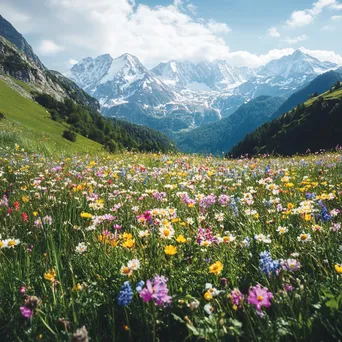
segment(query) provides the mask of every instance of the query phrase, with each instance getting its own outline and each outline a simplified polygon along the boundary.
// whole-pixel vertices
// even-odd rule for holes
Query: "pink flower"
[[[251,304],[255,305],[258,312],[261,312],[261,308],[263,307],[267,308],[271,306],[271,302],[269,301],[273,298],[273,294],[271,292],[270,293],[266,287],[261,287],[259,284],[254,287],[250,287],[249,290],[248,303]]]
[[[240,307],[242,302],[243,302],[244,298],[243,294],[241,293],[239,289],[233,289],[230,295],[230,296],[232,303],[238,307]]]
[[[147,280],[146,283],[146,288],[140,291],[140,296],[143,300],[144,302],[148,302],[152,299],[157,305],[161,307],[165,305],[166,304],[170,304],[171,302],[172,297],[168,295],[168,291],[166,283],[167,282],[167,278],[160,276],[156,275],[153,281]]]
[[[31,318],[33,314],[33,311],[29,308],[25,306],[21,306],[23,307],[20,307],[20,311],[23,317],[27,318]]]

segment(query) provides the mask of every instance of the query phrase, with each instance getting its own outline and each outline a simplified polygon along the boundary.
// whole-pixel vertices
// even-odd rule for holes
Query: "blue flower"
[[[133,291],[129,281],[125,281],[123,285],[120,292],[118,299],[118,304],[121,306],[125,306],[129,305],[132,300],[133,296]]]
[[[142,280],[138,282],[136,289],[137,292],[140,293],[142,291],[143,287],[145,284],[146,283]]]
[[[263,251],[265,252],[261,252],[260,255],[259,265],[262,272],[268,275],[273,274],[271,273],[276,273],[280,266],[280,264],[278,260],[273,260],[269,252],[267,251]]]
[[[330,221],[332,218],[332,217],[329,212],[329,211],[322,201],[317,202],[320,204],[321,208],[321,220],[324,222]]]

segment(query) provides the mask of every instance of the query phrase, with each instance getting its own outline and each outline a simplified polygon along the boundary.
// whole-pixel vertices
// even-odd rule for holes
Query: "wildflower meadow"
[[[0,341],[193,341],[333,341],[342,339],[342,245],[341,230],[342,158],[340,153],[325,153],[292,158],[224,159],[176,154],[156,154],[126,153],[119,155],[46,156],[35,153],[27,153],[18,145],[12,149],[1,149],[0,162]]]

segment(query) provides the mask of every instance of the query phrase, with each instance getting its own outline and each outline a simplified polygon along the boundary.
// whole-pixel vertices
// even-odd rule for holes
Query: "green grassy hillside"
[[[0,80],[0,112],[5,115],[5,119],[0,120],[0,141],[1,145],[8,143],[17,143],[27,149],[34,151],[34,150],[46,152],[75,153],[76,152],[97,152],[102,150],[102,146],[95,142],[80,135],[78,135],[75,143],[62,138],[62,132],[69,126],[51,120],[50,115],[44,108],[33,101],[22,96],[14,90],[9,87],[6,83]]]
[[[304,153],[308,150],[315,152],[321,149],[332,149],[342,144],[342,87],[336,89],[336,88],[321,95],[310,99],[293,110],[268,123],[258,128],[232,149],[230,153],[236,157],[247,153],[251,155],[262,153],[274,153],[284,155],[292,155],[298,153]]]

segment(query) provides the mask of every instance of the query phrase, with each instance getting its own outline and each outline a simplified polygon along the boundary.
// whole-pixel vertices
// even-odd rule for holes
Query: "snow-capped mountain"
[[[241,105],[261,95],[288,97],[297,90],[303,87],[318,75],[332,69],[336,69],[338,65],[328,62],[323,62],[298,50],[291,55],[272,61],[256,70],[250,69],[246,67],[240,68],[230,66],[227,61],[219,60],[208,62],[194,63],[186,61],[173,61],[161,63],[150,71],[134,56],[126,54],[114,59],[108,53],[94,59],[89,57],[74,65],[67,76],[100,102],[103,115],[124,117],[134,122],[147,125],[162,130],[174,130],[189,129],[227,117],[237,110]]]
[[[336,64],[329,62],[322,62],[315,58],[309,55],[304,53],[300,50],[296,50],[292,55],[285,56],[280,59],[271,61],[263,67],[259,69],[259,74],[272,77],[275,76],[280,76],[286,79],[299,77],[297,76],[301,75],[317,75],[336,68],[337,66]]]
[[[104,54],[94,59],[87,57],[75,65],[73,67],[67,75],[71,79],[91,95],[98,99],[102,107],[107,109],[125,103],[136,102],[146,107],[157,106],[168,102],[174,99],[175,95],[170,88],[152,75],[134,55],[126,54],[114,59],[108,54]]]
[[[235,94],[243,95],[249,98],[254,98],[262,95],[277,96],[290,96],[291,94],[311,81],[320,74],[337,68],[336,64],[329,62],[322,62],[315,58],[309,55],[304,53],[300,50],[296,50],[292,55],[285,56],[277,60],[272,60],[264,66],[259,69],[257,74],[245,83],[233,90]]]
[[[230,66],[225,60],[217,60],[212,62],[203,62],[196,64],[190,62],[174,61],[163,63],[161,63],[151,70],[153,74],[165,83],[176,88],[178,90],[184,89],[184,88],[195,91],[208,91],[213,90],[220,91],[233,88],[247,81],[254,74],[253,70],[246,68],[238,68]]]

